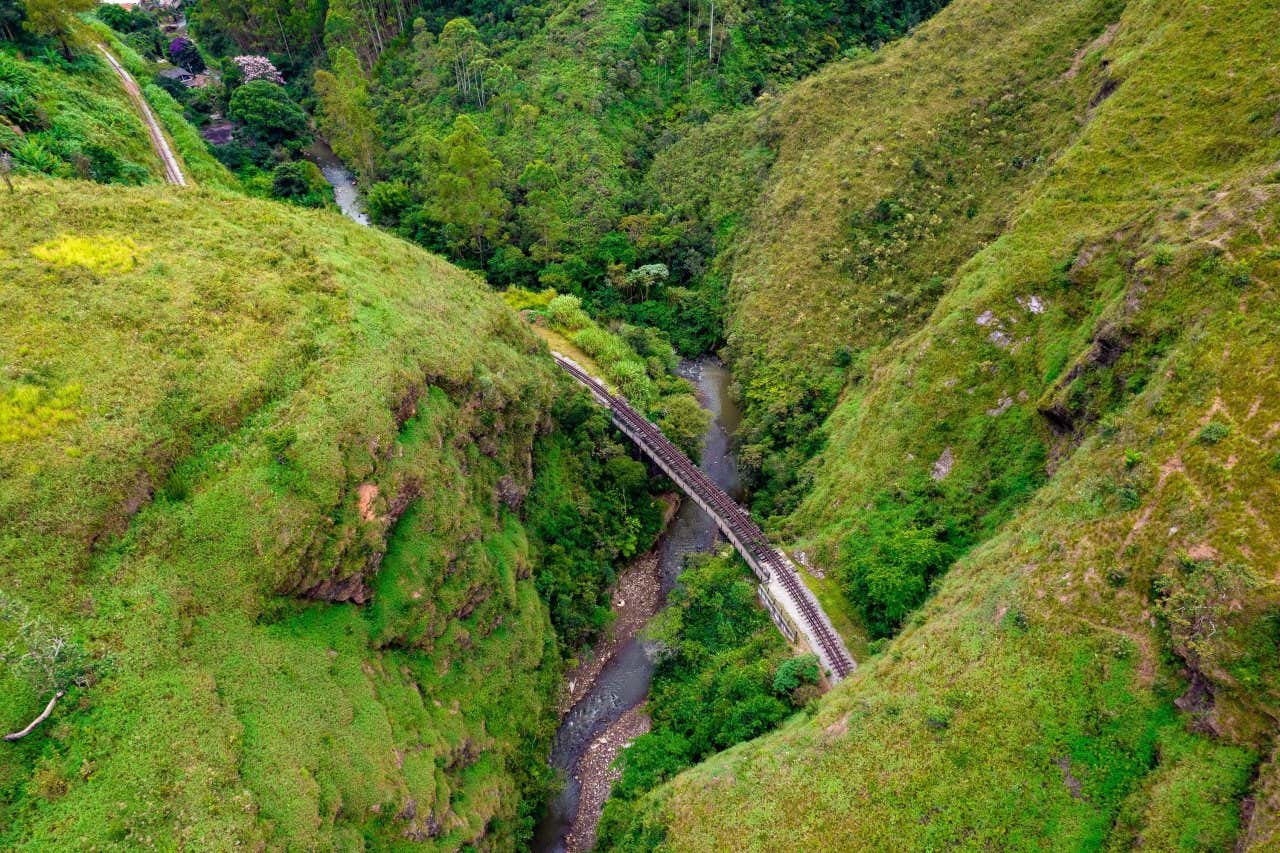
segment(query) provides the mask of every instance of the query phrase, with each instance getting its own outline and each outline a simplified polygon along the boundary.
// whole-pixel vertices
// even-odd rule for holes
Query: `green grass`
[[[829,69],[765,110],[784,140],[734,263],[732,340],[750,413],[768,452],[802,444],[786,432],[824,423],[812,464],[798,453],[794,511],[773,523],[835,577],[856,542],[887,523],[931,528],[962,555],[895,639],[826,699],[816,719],[719,756],[656,792],[641,822],[674,849],[982,848],[1129,849],[1137,838],[1165,849],[1226,849],[1241,832],[1264,848],[1276,829],[1270,804],[1242,827],[1239,808],[1259,759],[1269,754],[1280,697],[1276,691],[1276,523],[1263,508],[1275,504],[1275,329],[1280,231],[1275,168],[1280,142],[1270,127],[1277,70],[1267,58],[1269,3],[1219,10],[1154,3],[987,4],[958,0],[910,37],[872,57]],[[1174,710],[1190,670],[1213,691],[1208,703]],[[1261,764],[1258,791],[1274,791],[1275,764]],[[1035,148],[1021,170],[1004,169],[1026,144]],[[946,449],[955,461],[940,480],[932,475]],[[814,371],[831,363],[837,394]],[[939,183],[937,206],[922,205],[931,182]],[[974,202],[973,219],[947,205]],[[842,346],[854,353],[841,367],[833,355]]]
[[[548,780],[542,766],[559,663],[558,642],[532,579],[534,546],[519,518],[495,499],[501,477],[523,491],[532,485],[535,436],[547,429],[550,401],[566,387],[535,339],[482,282],[408,245],[325,212],[308,212],[201,190],[101,188],[91,184],[18,179],[15,194],[2,193],[1,316],[0,560],[4,589],[89,653],[97,682],[74,689],[37,733],[0,751],[0,846],[15,849],[392,845],[419,834],[445,849],[473,843],[515,844]],[[0,729],[20,729],[47,699],[7,668],[0,673]],[[363,589],[374,597],[368,608],[309,600],[308,594],[342,598]]]

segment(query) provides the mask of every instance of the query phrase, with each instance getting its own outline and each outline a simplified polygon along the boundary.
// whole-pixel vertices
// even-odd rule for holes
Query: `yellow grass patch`
[[[37,259],[57,267],[80,266],[96,274],[117,274],[130,271],[136,266],[139,256],[144,253],[130,238],[120,238],[103,235],[89,236],[68,234],[32,247],[31,252]]]
[[[82,390],[79,384],[72,383],[53,391],[32,385],[19,385],[9,390],[0,391],[0,443],[36,438],[52,431],[60,424],[77,419],[76,407]]]

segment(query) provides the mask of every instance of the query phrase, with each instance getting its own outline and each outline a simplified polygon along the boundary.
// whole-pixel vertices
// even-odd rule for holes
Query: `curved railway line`
[[[760,578],[763,587],[776,582],[784,592],[781,603],[817,653],[833,679],[838,680],[852,673],[856,664],[813,595],[803,583],[792,564],[776,549],[746,511],[716,484],[662,433],[660,429],[638,413],[625,398],[612,393],[597,379],[575,362],[557,353],[552,353],[558,364],[577,381],[588,389],[594,398],[609,409],[614,422],[687,493],[712,514],[718,524]]]
[[[141,89],[133,77],[102,43],[96,46],[120,80],[125,91],[134,104],[147,129],[154,150],[162,165],[167,183],[177,186],[186,186],[187,182],[178,158],[173,151],[163,130],[146,101]]]

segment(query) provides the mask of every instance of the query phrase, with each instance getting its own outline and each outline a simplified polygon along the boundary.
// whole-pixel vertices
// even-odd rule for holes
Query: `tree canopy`
[[[508,208],[508,202],[501,188],[502,164],[485,145],[485,140],[475,123],[465,115],[458,115],[454,122],[452,131],[442,142],[436,162],[429,167],[428,181],[430,202],[436,219],[445,224],[450,243],[462,250],[484,255],[489,241],[497,235]]]
[[[94,9],[98,4],[97,0],[26,0],[26,19],[24,25],[28,30],[36,34],[57,39],[65,56],[68,60],[72,57],[70,41],[72,37],[75,17],[80,14]]]
[[[288,148],[299,149],[310,143],[311,138],[306,115],[281,86],[264,80],[255,80],[240,86],[231,97],[228,114],[233,120],[242,124],[247,134],[256,141],[270,145],[282,145]]]

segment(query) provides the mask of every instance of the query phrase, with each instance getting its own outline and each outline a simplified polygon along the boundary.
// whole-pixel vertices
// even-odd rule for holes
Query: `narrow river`
[[[317,137],[305,156],[317,165],[325,178],[334,189],[335,201],[342,213],[359,224],[369,226],[369,218],[364,210],[354,175],[332,150],[324,140]]]
[[[593,826],[598,814],[579,814],[584,757],[591,746],[628,712],[640,706],[646,699],[655,665],[650,647],[639,637],[621,646],[585,696],[564,717],[553,744],[550,762],[567,780],[563,791],[553,800],[535,834],[533,849],[542,853],[562,853],[578,845],[570,844],[571,833],[575,841],[582,835],[574,830],[576,825],[587,824]],[[682,363],[680,373],[695,384],[701,404],[714,415],[705,440],[701,468],[734,498],[741,499],[741,485],[731,447],[731,437],[739,425],[740,415],[728,391],[732,376],[719,360],[708,357]],[[713,520],[692,502],[684,500],[655,548],[663,599],[673,589],[687,555],[714,550],[720,534]]]

